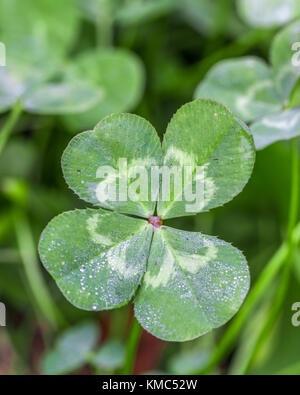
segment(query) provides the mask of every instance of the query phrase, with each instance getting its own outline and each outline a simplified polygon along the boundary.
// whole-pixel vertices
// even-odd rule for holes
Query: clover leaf
[[[104,49],[89,50],[80,54],[71,60],[68,56],[78,34],[79,16],[76,0],[67,0],[63,2],[48,0],[25,0],[16,6],[16,0],[0,0],[0,29],[1,39],[6,47],[6,67],[0,67],[0,112],[5,112],[19,102],[24,110],[31,113],[53,115],[66,115],[65,123],[72,132],[94,127],[98,119],[114,112],[127,111],[136,105],[143,91],[144,81],[144,71],[140,60],[133,54],[126,50]],[[66,116],[72,114],[71,118]]]
[[[76,38],[79,19],[74,0],[68,0],[63,3],[51,0],[25,0],[20,2],[15,0],[0,0],[0,25],[1,39],[6,47],[6,66],[0,68],[0,112],[8,111],[16,102],[21,101],[23,109],[29,112],[44,114],[56,114],[83,111],[92,106],[101,96],[101,91],[96,87],[80,78],[72,82],[72,87],[64,78],[57,82],[57,74],[64,69],[65,62],[64,57]]]
[[[129,1],[119,0],[77,0],[84,17],[97,23],[102,21],[102,18],[106,18],[107,16],[122,25],[131,25],[140,24],[164,15],[172,11],[181,0],[133,0]]]
[[[97,350],[96,350],[91,359],[91,363],[95,368],[100,369],[106,371],[110,371],[121,368],[124,362],[125,358],[125,350],[124,346],[120,341],[116,340],[108,340]]]
[[[164,219],[202,212],[221,205],[229,201],[242,190],[250,176],[254,165],[255,153],[253,142],[246,126],[221,104],[208,100],[197,100],[182,106],[174,116],[167,129],[162,146],[152,126],[142,118],[128,114],[115,114],[103,119],[92,131],[84,132],[74,137],[63,154],[62,165],[65,178],[69,186],[84,200],[102,208],[70,211],[60,214],[49,223],[41,235],[39,249],[41,260],[67,299],[79,308],[96,311],[115,308],[124,305],[135,295],[135,315],[143,327],[159,338],[172,341],[183,341],[193,339],[225,323],[237,312],[247,293],[249,286],[249,274],[246,261],[242,253],[231,245],[216,238],[199,233],[176,230],[162,224]],[[185,180],[174,193],[172,181],[169,185],[171,192],[167,201],[162,201],[163,177],[156,183],[149,175],[158,167],[170,169],[174,164],[178,174],[186,166],[194,175]],[[133,197],[120,201],[120,191],[116,199],[103,201],[99,197],[99,186],[111,189],[113,176],[118,169],[117,186],[126,184]],[[200,203],[195,205],[185,194],[187,188],[197,187],[199,181],[203,187]],[[137,174],[132,170],[136,167],[143,170],[142,174],[146,177],[146,184],[138,182]],[[140,192],[146,186],[153,193],[146,195]],[[114,169],[100,174],[99,169]],[[126,157],[128,163],[119,162]]]
[[[87,321],[66,330],[58,336],[53,347],[46,351],[41,362],[41,369],[43,374],[52,375],[59,375],[72,373],[86,365],[92,366],[98,370],[107,372],[111,372],[121,367],[124,361],[125,355],[125,349],[123,344],[118,340],[108,340],[97,347],[97,343],[101,332],[95,323]]]
[[[271,48],[271,66],[267,65],[264,61],[256,57],[243,57],[231,60],[225,60],[218,63],[209,71],[204,79],[198,86],[195,93],[196,98],[208,98],[219,100],[228,106],[238,116],[245,121],[250,123],[255,145],[258,150],[280,140],[286,140],[300,135],[299,121],[300,117],[300,110],[298,96],[298,83],[300,75],[300,65],[292,59],[298,56],[293,45],[299,39],[300,25],[300,20],[297,20],[279,32],[273,40]]]
[[[67,374],[72,372],[81,367],[87,360],[88,353],[95,347],[99,336],[96,325],[92,322],[87,322],[75,327],[67,330],[59,337],[55,346],[53,349],[45,353],[42,362],[42,370],[44,374],[54,375],[55,374]]]
[[[136,55],[124,49],[103,49],[99,50],[88,50],[81,53],[74,60],[68,71],[70,80],[74,79],[75,81],[83,77],[85,81],[101,92],[101,94],[97,101],[87,111],[76,114],[66,115],[63,119],[68,129],[74,132],[86,129],[93,128],[100,119],[108,114],[121,112],[129,110],[135,106],[141,98],[143,91],[145,78],[143,65]]]
[[[269,28],[271,27],[283,25],[287,23],[293,19],[300,16],[300,5],[298,0],[284,0],[286,1],[278,0],[237,0],[237,9],[239,14],[244,21],[250,25],[256,27],[265,27]]]

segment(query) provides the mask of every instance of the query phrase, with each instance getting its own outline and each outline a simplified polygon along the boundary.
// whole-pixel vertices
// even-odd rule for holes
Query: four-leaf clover
[[[87,202],[103,208],[68,211],[59,215],[50,222],[42,233],[39,246],[41,260],[67,299],[79,308],[94,311],[116,308],[127,303],[134,297],[135,315],[142,326],[152,334],[162,339],[172,341],[183,341],[193,339],[225,323],[237,312],[247,293],[249,286],[249,273],[246,261],[242,253],[231,245],[212,236],[170,228],[162,223],[165,219],[204,212],[228,202],[242,190],[251,175],[255,158],[255,151],[252,138],[246,126],[221,104],[208,100],[197,100],[181,107],[169,123],[162,145],[154,128],[143,118],[129,114],[117,114],[106,117],[92,130],[79,134],[72,139],[62,156],[62,167],[66,181],[76,194]],[[155,201],[160,195],[160,183],[154,192],[155,200],[118,201],[108,200],[102,204],[97,197],[97,189],[100,181],[97,169],[102,166],[116,168],[119,158],[127,158],[129,169],[134,163],[143,166],[150,175],[153,166],[184,166],[201,167],[204,173],[203,182],[204,191],[202,204],[192,212],[186,212],[186,202],[171,193],[169,201]],[[128,170],[126,181],[134,183]]]

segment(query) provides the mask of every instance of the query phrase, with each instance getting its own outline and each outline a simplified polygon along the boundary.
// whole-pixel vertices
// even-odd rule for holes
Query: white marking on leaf
[[[108,262],[112,270],[116,271],[126,279],[127,279],[134,276],[138,274],[140,270],[138,266],[127,266],[126,263],[127,259],[126,258],[127,249],[130,243],[130,240],[126,240],[108,251],[106,255],[107,259]]]
[[[169,281],[175,276],[174,258],[171,254],[167,249],[165,249],[163,258],[161,259],[163,263],[160,267],[159,272],[155,275],[151,275],[148,269],[144,277],[144,281],[146,285],[147,286],[151,286],[154,288],[156,288],[160,286],[166,286]]]
[[[218,251],[218,250],[215,245],[216,244],[211,244],[207,247],[207,251],[204,255],[194,254],[188,254],[182,251],[183,252],[176,251],[176,255],[180,258],[179,263],[182,268],[189,272],[193,274],[195,274],[202,268],[209,264],[212,260],[216,259]]]
[[[102,217],[100,215],[96,214],[87,219],[87,229],[93,241],[97,244],[99,244],[105,246],[110,246],[114,243],[113,242],[109,236],[101,234],[97,232],[97,227],[99,224],[99,219],[101,222]]]
[[[165,163],[169,162],[174,163],[174,162],[182,166],[196,166],[197,164],[197,156],[195,155],[191,152],[188,153],[183,151],[179,149],[174,146],[170,146],[167,151],[165,155]]]

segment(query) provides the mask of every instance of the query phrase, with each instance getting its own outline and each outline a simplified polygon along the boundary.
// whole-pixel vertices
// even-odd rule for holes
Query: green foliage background
[[[124,345],[128,337],[128,322],[131,316],[131,306],[107,313],[84,312],[70,305],[39,262],[37,244],[41,232],[51,218],[64,211],[89,207],[69,190],[63,178],[60,161],[64,149],[75,134],[93,126],[104,116],[112,112],[130,111],[150,121],[161,138],[171,117],[181,105],[192,100],[197,87],[211,68],[221,60],[255,55],[268,62],[271,44],[276,33],[300,15],[299,7],[293,8],[293,1],[178,0],[51,0],[62,5],[50,8],[47,0],[0,0],[0,40],[6,44],[8,66],[17,80],[13,83],[0,73],[0,136],[7,125],[13,106],[17,120],[10,136],[1,143],[0,170],[0,299],[7,307],[7,328],[0,328],[0,374],[56,373],[88,372],[98,373],[119,371],[124,361]],[[290,198],[290,169],[291,155],[289,142],[277,142],[258,152],[252,177],[242,193],[225,206],[194,216],[167,220],[166,225],[181,229],[215,235],[239,248],[247,258],[250,270],[252,287],[261,277],[262,270],[286,236]],[[282,304],[267,332],[264,343],[249,363],[258,332],[272,311],[274,297],[278,292],[281,275],[280,271],[265,288],[261,298],[237,332],[232,345],[208,371],[223,374],[245,373],[300,374],[300,329],[291,325],[292,304],[300,300],[300,252],[297,246],[292,262],[292,275]],[[221,351],[220,340],[224,331],[232,325],[230,321],[226,326],[189,343],[162,343],[152,364],[146,362],[152,358],[145,351],[145,333],[141,339],[139,353],[145,356],[134,369],[139,373],[151,370],[178,374],[201,372],[212,356]],[[100,88],[107,93],[98,102],[98,109],[92,108],[79,114],[78,104],[87,99],[86,87],[96,94]],[[80,360],[71,360],[65,350],[76,342],[80,347],[85,331],[93,333],[94,339],[79,349]],[[35,106],[44,110],[32,110],[20,93],[20,86],[35,98]],[[31,84],[38,82],[46,89],[41,97],[32,95]],[[49,96],[49,84],[64,84],[59,95]],[[88,84],[70,92],[65,85],[79,81]],[[283,4],[290,10],[285,19],[279,18],[278,7]],[[300,103],[297,83],[293,94],[295,107]],[[20,96],[25,110],[18,108]]]

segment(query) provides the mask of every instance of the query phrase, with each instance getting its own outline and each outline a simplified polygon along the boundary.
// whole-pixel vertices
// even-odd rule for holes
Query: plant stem
[[[104,11],[103,13],[98,15],[96,23],[97,42],[97,46],[100,48],[105,48],[110,47],[112,46],[113,36],[113,21],[109,11]]]
[[[23,263],[26,276],[31,290],[37,304],[41,312],[47,319],[53,328],[57,329],[61,325],[65,323],[63,319],[53,302],[45,284],[41,273],[39,269],[39,261],[36,252],[36,247],[28,220],[25,214],[22,210],[16,210],[13,214],[18,247],[21,259]]]
[[[17,101],[11,111],[9,115],[0,132],[0,156],[6,143],[10,135],[22,112],[22,106],[20,101]]]
[[[225,332],[215,349],[210,359],[204,368],[199,372],[195,372],[195,374],[206,374],[211,372],[215,367],[226,355],[231,349],[235,340],[239,334],[240,330],[248,317],[260,299],[264,294],[266,289],[270,284],[288,257],[289,253],[289,247],[287,241],[284,241],[269,261],[255,284],[249,294],[245,302],[240,310],[232,321],[231,324]],[[292,240],[295,245],[300,242],[300,221],[292,232]]]
[[[122,372],[123,375],[127,375],[132,374],[133,369],[137,350],[142,328],[134,316],[133,319],[127,344],[126,350],[126,354],[124,366]]]
[[[297,144],[295,139],[291,141],[291,187],[289,215],[286,240],[288,248],[288,254],[281,278],[277,294],[276,295],[272,304],[272,308],[257,338],[257,340],[252,349],[248,357],[248,361],[243,370],[238,373],[243,374],[248,373],[254,361],[276,321],[282,307],[286,293],[287,292],[292,270],[293,256],[295,245],[292,235],[297,220],[299,199],[299,176],[298,172],[299,170],[298,163]]]

